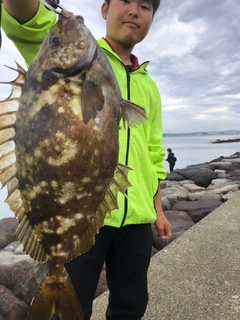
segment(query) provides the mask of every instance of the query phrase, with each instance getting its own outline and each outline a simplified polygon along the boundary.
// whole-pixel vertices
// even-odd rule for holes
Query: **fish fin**
[[[35,234],[25,214],[25,212],[23,208],[23,206],[18,215],[16,215],[19,219],[19,224],[16,230],[16,236],[18,241],[23,244],[24,249],[24,253],[25,252],[31,256],[34,260],[43,262],[48,260],[48,256],[43,248],[41,243],[40,241]]]
[[[35,235],[26,217],[24,210],[20,192],[18,188],[18,184],[16,162],[15,141],[14,143],[15,131],[14,125],[15,125],[19,102],[22,92],[21,88],[25,82],[25,76],[26,72],[18,63],[16,69],[9,67],[7,67],[18,72],[18,76],[15,80],[5,83],[12,86],[11,94],[4,101],[0,101],[0,181],[2,185],[1,188],[6,186],[8,195],[5,201],[18,219],[20,221],[16,231],[17,240],[22,243],[24,247],[24,251],[37,261],[46,261],[47,256],[39,241]]]
[[[66,262],[74,258],[80,254],[84,254],[86,252],[94,245],[95,241],[95,236],[103,225],[104,219],[107,213],[111,214],[111,210],[118,209],[117,196],[119,191],[123,193],[126,196],[125,190],[132,185],[131,184],[127,177],[129,171],[132,170],[131,168],[119,163],[118,163],[114,173],[114,176],[103,198],[100,202],[98,207],[96,211],[95,217],[90,220],[88,227],[85,232],[81,235],[81,239],[77,239],[74,244],[73,249],[67,253],[66,258]]]
[[[124,98],[121,102],[121,116],[123,120],[124,128],[126,127],[126,121],[129,128],[130,127],[134,128],[138,125],[143,123],[146,119],[147,121],[146,111],[145,109],[132,102],[128,100],[124,100]]]
[[[53,315],[57,315],[61,320],[83,320],[84,318],[83,312],[81,308],[80,303],[72,285],[69,277],[66,271],[63,266],[64,271],[62,269],[61,277],[57,278],[56,275],[52,275],[48,272],[41,284],[37,294],[32,303],[26,320],[46,320],[51,319]]]
[[[84,232],[85,233],[81,234],[81,239],[78,238],[74,243],[73,248],[68,252],[67,253],[65,258],[67,262],[68,261],[71,260],[77,256],[78,256],[85,253],[91,249],[95,242],[95,236],[98,232],[98,230],[96,224],[95,218],[92,218],[89,222],[88,226]]]
[[[116,168],[115,171],[114,176],[106,193],[104,198],[100,203],[97,210],[96,215],[96,219],[97,229],[99,230],[100,228],[103,224],[104,219],[107,213],[111,214],[111,210],[118,209],[117,197],[119,190],[126,198],[127,196],[125,192],[125,191],[128,187],[132,186],[128,179],[128,172],[133,169],[129,167],[122,164],[118,163]]]
[[[102,110],[103,108],[104,102],[104,98],[101,85],[100,83],[93,79],[88,75],[85,79],[83,83],[82,91],[81,96],[81,104],[83,120],[85,124],[87,124],[91,118],[95,119],[98,112]]]

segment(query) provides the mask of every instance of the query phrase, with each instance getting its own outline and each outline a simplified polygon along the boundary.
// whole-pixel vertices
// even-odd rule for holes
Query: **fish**
[[[76,15],[62,8],[57,23],[49,32],[35,58],[30,65],[27,71],[17,63],[15,68],[9,67],[17,72],[17,79],[7,82],[12,88],[10,96],[0,103],[0,180],[3,187],[7,187],[8,195],[5,201],[18,219],[19,223],[16,232],[17,240],[23,244],[25,252],[37,261],[48,261],[49,269],[41,283],[38,291],[31,304],[27,320],[49,320],[55,313],[62,320],[84,320],[83,311],[63,264],[87,252],[94,244],[96,235],[104,223],[105,215],[118,208],[117,195],[119,191],[126,196],[125,190],[131,186],[128,175],[130,168],[118,162],[119,145],[118,141],[119,127],[128,125],[133,128],[143,123],[147,118],[144,108],[122,98],[119,86],[110,64],[89,29],[85,26],[83,17]]]
[[[0,48],[1,50],[2,40],[1,27],[2,13],[2,0],[0,0]]]

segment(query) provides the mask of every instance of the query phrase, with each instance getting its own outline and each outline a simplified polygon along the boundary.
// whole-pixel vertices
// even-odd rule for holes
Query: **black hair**
[[[162,0],[146,0],[148,1],[152,4],[153,10],[153,17],[158,8],[160,4],[160,1]],[[105,0],[105,2],[109,5],[111,0]]]

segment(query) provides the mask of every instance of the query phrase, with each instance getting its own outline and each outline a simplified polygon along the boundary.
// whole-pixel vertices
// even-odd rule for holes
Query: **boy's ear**
[[[103,19],[106,19],[107,14],[108,10],[108,3],[105,1],[104,1],[101,7],[101,12]]]

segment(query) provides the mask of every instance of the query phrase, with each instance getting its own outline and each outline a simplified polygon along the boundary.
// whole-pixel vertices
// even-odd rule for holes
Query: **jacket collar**
[[[108,52],[114,56],[119,60],[121,61],[120,57],[117,54],[111,47],[109,43],[103,38],[97,40],[98,43],[102,49]],[[131,56],[135,58],[132,59],[136,59],[132,62],[134,63],[134,67],[133,70],[137,70],[146,73],[146,67],[148,66],[149,62],[150,61],[147,61],[139,65],[138,58],[132,54]],[[129,71],[133,71],[131,70],[126,70]],[[137,67],[136,65],[137,63]]]

